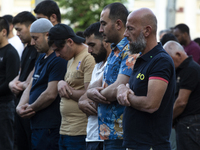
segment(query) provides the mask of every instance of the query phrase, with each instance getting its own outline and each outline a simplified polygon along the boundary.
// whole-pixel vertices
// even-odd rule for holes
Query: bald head
[[[178,42],[172,41],[168,41],[163,47],[168,53],[171,57],[172,56],[177,52],[178,52],[186,54],[183,48]]]
[[[142,26],[151,26],[152,30],[152,33],[156,34],[157,30],[157,21],[156,17],[152,11],[148,8],[141,8],[139,9],[134,11],[128,16],[131,18],[135,18],[140,22]]]
[[[188,57],[182,46],[177,42],[175,41],[168,41],[163,47],[166,51],[172,58],[174,62],[175,68],[176,68]]]

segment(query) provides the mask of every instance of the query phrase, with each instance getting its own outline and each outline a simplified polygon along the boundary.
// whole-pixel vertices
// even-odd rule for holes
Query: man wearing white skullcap
[[[41,18],[32,23],[30,28],[31,38],[31,44],[35,46],[38,52],[42,53],[36,62],[35,66],[35,70],[31,81],[29,85],[24,92],[17,107],[17,112],[21,117],[26,118],[30,118],[31,123],[32,137],[32,149],[37,150],[58,150],[59,129],[61,121],[61,118],[59,108],[60,98],[57,92],[57,84],[59,80],[63,80],[64,76],[66,72],[67,61],[59,57],[56,57],[56,55],[52,48],[48,46],[48,32],[53,26],[51,22],[47,19]]]

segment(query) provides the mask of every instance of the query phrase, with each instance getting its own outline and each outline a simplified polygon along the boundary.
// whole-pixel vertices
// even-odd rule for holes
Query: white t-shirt
[[[99,140],[98,124],[98,116],[90,115],[88,118],[87,129],[87,133],[86,142],[102,141],[104,140]],[[106,66],[107,62],[102,66],[102,64],[105,62],[101,62],[97,64],[96,64],[94,68],[92,73],[92,77],[90,83],[91,84],[97,80],[100,79],[103,74],[105,66]]]
[[[18,36],[15,36],[9,39],[8,40],[8,41],[17,51],[19,55],[21,61],[21,56],[24,49],[24,45],[23,44]]]

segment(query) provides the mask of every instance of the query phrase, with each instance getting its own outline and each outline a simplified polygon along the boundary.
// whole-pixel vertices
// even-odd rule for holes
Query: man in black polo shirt
[[[173,110],[173,118],[175,123],[175,127],[177,140],[177,150],[189,150],[187,149],[199,150],[200,148],[200,139],[199,141],[200,135],[199,133],[200,129],[200,99],[199,101],[200,93],[200,66],[193,60],[191,56],[188,57],[183,48],[179,43],[172,41],[170,41],[164,45],[164,48],[169,54],[172,58],[174,62],[176,70],[176,84],[177,86],[175,94],[176,99]]]
[[[175,72],[173,62],[170,57],[162,47],[161,43],[157,43],[156,35],[157,27],[157,20],[155,16],[150,9],[146,8],[142,8],[132,12],[128,17],[126,25],[126,30],[123,36],[127,37],[130,42],[130,53],[132,54],[141,52],[140,58],[137,58],[133,71],[129,81],[130,88],[122,84],[118,86],[117,90],[117,98],[119,103],[126,106],[124,114],[123,123],[124,137],[123,146],[129,149],[146,150],[152,149],[155,150],[171,150],[169,141],[169,137],[171,132],[172,118],[172,113],[174,100],[175,80]]]

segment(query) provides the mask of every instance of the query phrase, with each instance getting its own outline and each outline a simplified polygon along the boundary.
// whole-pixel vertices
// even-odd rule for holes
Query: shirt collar
[[[145,54],[140,56],[139,58],[145,60],[143,61],[148,61],[153,58],[153,57],[157,55],[157,53],[159,53],[162,48],[163,50],[163,48],[160,42],[154,47],[154,48]]]
[[[177,69],[177,70],[183,68],[185,68],[192,59],[192,56],[188,56],[179,66]]]
[[[111,49],[113,50],[117,47],[121,52],[125,46],[130,42],[128,40],[125,36],[117,45],[114,43],[111,44]]]

